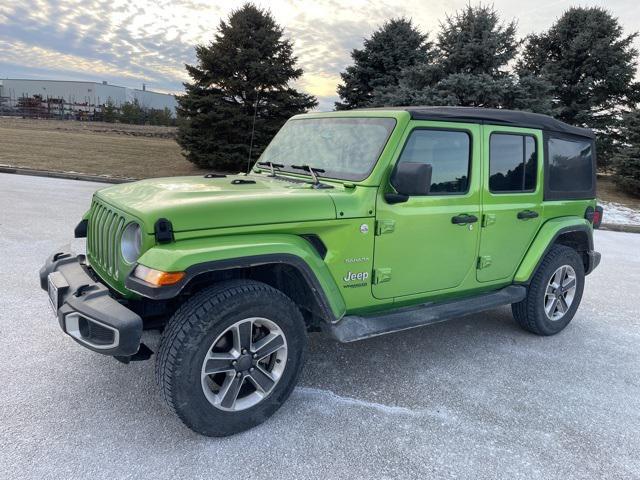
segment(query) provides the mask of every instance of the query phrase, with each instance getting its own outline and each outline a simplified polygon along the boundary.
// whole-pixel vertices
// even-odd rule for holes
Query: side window
[[[534,137],[527,135],[501,134],[491,134],[490,138],[489,179],[489,190],[493,193],[507,193],[533,191],[536,187],[537,155],[536,142]]]
[[[459,131],[420,129],[416,129],[410,135],[398,162],[413,162],[431,164],[432,168],[432,183],[430,189],[430,195],[457,194],[463,194],[468,191],[470,166],[470,136],[467,132]]]
[[[550,137],[548,141],[548,186],[551,191],[563,193],[582,192],[591,192],[593,188],[593,167],[594,159],[592,141],[588,139],[570,139]]]

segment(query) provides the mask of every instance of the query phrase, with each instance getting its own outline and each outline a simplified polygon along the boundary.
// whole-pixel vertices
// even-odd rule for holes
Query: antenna
[[[252,124],[252,128],[250,142],[250,147],[248,156],[247,167],[247,175],[250,171],[251,167],[251,158],[254,138],[256,118],[257,114],[257,109],[259,98],[259,93],[260,92],[256,91],[256,100],[254,106],[254,111]]]

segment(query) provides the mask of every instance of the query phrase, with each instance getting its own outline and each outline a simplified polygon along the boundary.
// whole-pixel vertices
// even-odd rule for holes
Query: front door
[[[432,165],[432,178],[430,194],[425,196],[412,196],[406,202],[392,204],[385,202],[383,193],[391,187],[381,188],[378,198],[374,261],[373,295],[377,298],[384,299],[439,291],[458,287],[466,278],[474,276],[479,238],[481,166],[480,157],[480,126],[471,124],[460,125],[443,122],[413,122],[405,135],[404,146],[397,158],[397,162],[424,162]]]
[[[483,220],[477,276],[479,282],[511,279],[539,228],[542,216],[542,177],[543,139],[540,131],[519,128],[491,126],[485,125],[483,129],[484,171],[489,173],[484,175],[482,192]]]

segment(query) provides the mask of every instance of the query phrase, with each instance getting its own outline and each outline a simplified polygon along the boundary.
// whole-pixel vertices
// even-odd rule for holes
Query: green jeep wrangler
[[[73,255],[68,247],[52,255],[40,271],[41,287],[47,291],[62,330],[85,348],[125,361],[149,359],[153,352],[143,341],[144,330],[163,331],[156,355],[157,381],[166,403],[188,427],[204,435],[224,436],[250,428],[270,417],[291,394],[302,368],[308,331],[322,330],[344,343],[416,327],[510,304],[517,324],[538,335],[558,334],[572,319],[582,298],[585,276],[599,264],[600,254],[594,251],[592,231],[603,215],[595,200],[595,154],[593,133],[541,115],[515,111],[454,107],[411,107],[305,114],[289,119],[249,174],[182,177],[148,180],[108,187],[95,193],[91,207],[75,230],[75,237],[87,237],[87,255]]]

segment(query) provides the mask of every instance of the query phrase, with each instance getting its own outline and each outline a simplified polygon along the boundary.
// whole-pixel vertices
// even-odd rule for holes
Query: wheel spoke
[[[556,272],[553,278],[553,284],[555,288],[557,288],[561,286],[565,275],[566,269],[564,266],[559,269]]]
[[[562,291],[565,292],[569,291],[570,290],[576,286],[576,282],[575,278],[571,278],[569,277],[562,286]]]
[[[230,409],[234,406],[244,379],[244,377],[233,376],[228,380],[224,381],[228,384],[225,389],[220,392],[221,398],[220,406]]]
[[[275,383],[271,376],[258,367],[259,368],[255,368],[253,372],[251,372],[250,377],[256,386],[258,388],[267,393],[271,390]]]
[[[275,334],[271,333],[262,339],[257,342],[254,347],[255,354],[257,359],[259,360],[267,356],[272,354],[280,349],[284,347],[285,343],[283,337],[279,334]]]
[[[568,306],[566,301],[564,297],[562,295],[558,297],[558,308],[563,314],[567,312],[569,307]]]
[[[551,296],[555,294],[555,289],[552,284],[547,285],[546,294],[548,296]]]
[[[212,374],[230,371],[233,371],[234,369],[231,363],[235,358],[232,354],[228,353],[215,353],[210,355],[206,361],[203,374],[208,375],[212,375]]]
[[[250,350],[252,342],[251,339],[252,337],[253,323],[252,319],[244,322],[237,325],[234,329],[234,345],[238,352],[242,351],[243,349]]]
[[[553,316],[556,310],[558,301],[556,297],[553,297],[553,298],[550,303],[549,303],[545,306],[545,310],[547,314],[549,317]]]

